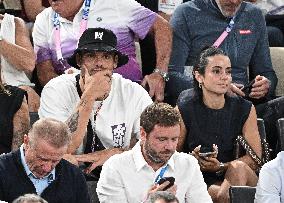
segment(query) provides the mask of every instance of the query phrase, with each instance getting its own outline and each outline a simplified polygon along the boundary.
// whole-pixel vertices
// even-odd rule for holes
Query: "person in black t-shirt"
[[[257,178],[255,171],[259,166],[249,154],[236,159],[234,155],[234,143],[238,135],[242,134],[245,139],[257,155],[261,158],[261,147],[260,138],[257,126],[256,110],[252,103],[236,95],[227,95],[232,81],[231,70],[231,63],[229,58],[221,49],[210,47],[201,52],[197,64],[194,68],[195,78],[195,86],[194,90],[185,90],[179,97],[177,105],[182,117],[181,134],[178,145],[179,150],[187,153],[192,152],[192,155],[196,157],[198,161],[205,180],[208,186],[208,191],[214,202],[220,202],[224,203],[229,202],[229,195],[228,190],[231,185],[243,185],[256,186]],[[205,146],[208,150],[203,150]]]

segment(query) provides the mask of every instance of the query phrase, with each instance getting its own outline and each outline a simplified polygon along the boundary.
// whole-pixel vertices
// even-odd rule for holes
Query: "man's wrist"
[[[159,73],[165,82],[166,82],[170,79],[169,78],[168,72],[162,70],[158,68],[155,68],[153,72],[154,73]]]
[[[225,172],[226,168],[225,164],[221,162],[219,162],[219,168],[217,172],[216,170],[216,175],[218,176],[222,176]]]

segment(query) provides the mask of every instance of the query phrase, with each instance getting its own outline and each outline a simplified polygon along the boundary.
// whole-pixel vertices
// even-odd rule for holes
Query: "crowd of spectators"
[[[275,90],[278,80],[272,65],[269,47],[284,45],[284,3],[280,0],[121,0],[21,0],[22,12],[15,17],[10,10],[0,15],[0,155],[0,200],[7,202],[90,202],[91,193],[97,194],[97,202],[172,202],[216,202],[229,203],[229,186],[240,185],[257,187],[255,202],[283,202],[282,182],[277,180],[282,176],[282,154],[279,150],[276,121],[284,115],[284,97],[275,98]],[[257,118],[262,118],[265,123],[267,140],[271,149],[271,157],[277,159],[265,164],[263,160],[263,148],[257,125]],[[240,134],[249,147],[245,154],[235,156],[235,143]],[[140,68],[136,55],[136,42],[140,43],[142,64]],[[29,113],[37,113],[40,119],[31,127]],[[86,180],[98,183],[95,191],[88,191]],[[32,195],[21,196],[30,193],[37,194],[46,200]],[[0,2],[5,7],[5,0]]]

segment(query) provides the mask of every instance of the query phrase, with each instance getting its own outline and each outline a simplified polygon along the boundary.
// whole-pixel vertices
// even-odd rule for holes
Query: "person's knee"
[[[251,170],[250,168],[245,162],[236,160],[236,161],[231,162],[228,167],[226,175],[234,175],[234,177],[239,179],[243,179],[245,175],[246,175],[249,170]]]

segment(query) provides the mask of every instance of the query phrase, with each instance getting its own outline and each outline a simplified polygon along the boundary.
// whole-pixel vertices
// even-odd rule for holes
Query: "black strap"
[[[88,153],[92,152],[92,148],[93,136],[95,136],[95,140],[94,151],[99,151],[105,149],[105,148],[99,138],[96,133],[93,132],[93,129],[91,124],[91,120],[89,120],[87,127],[87,140],[85,148],[84,153]],[[75,76],[76,80],[76,86],[79,97],[81,98],[82,94],[82,93],[79,82],[80,78],[80,74],[79,74]],[[95,117],[94,119],[96,119]]]

